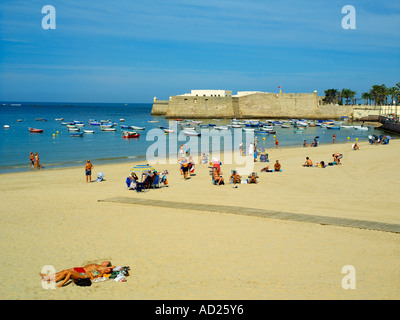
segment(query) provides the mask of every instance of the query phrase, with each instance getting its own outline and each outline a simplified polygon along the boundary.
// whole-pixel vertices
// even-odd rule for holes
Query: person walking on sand
[[[35,156],[34,156],[33,152],[30,152],[30,156],[29,157],[30,163],[29,167],[31,170],[32,166],[34,167],[35,160]]]
[[[333,134],[332,139],[332,143],[335,144],[336,136],[336,134]]]
[[[91,160],[87,160],[87,162],[85,166],[86,183],[91,182],[91,172],[94,167],[90,161]]]
[[[40,170],[42,167],[39,162],[39,157],[37,152],[35,152],[34,161],[34,170],[38,169],[37,168],[38,166]]]
[[[278,138],[275,139],[275,144],[276,148],[278,148],[278,144],[279,144]]]

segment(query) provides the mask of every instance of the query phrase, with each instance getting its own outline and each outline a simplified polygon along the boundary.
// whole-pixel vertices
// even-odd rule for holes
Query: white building
[[[180,95],[183,96],[197,96],[216,97],[231,97],[232,95],[232,91],[228,90],[191,90],[191,93],[187,93]]]

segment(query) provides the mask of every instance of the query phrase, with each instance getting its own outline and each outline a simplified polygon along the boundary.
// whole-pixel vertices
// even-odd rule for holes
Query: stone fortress
[[[323,96],[318,96],[316,90],[312,93],[282,93],[282,89],[279,93],[274,93],[254,91],[239,91],[236,95],[232,95],[232,91],[226,90],[190,90],[192,92],[169,97],[169,100],[159,100],[155,97],[153,102],[152,115],[164,116],[167,118],[196,118],[200,119],[215,118],[234,118],[238,119],[261,118],[275,118],[283,119],[287,118],[310,119],[337,119],[341,117],[345,117],[362,118],[362,116],[369,116],[371,110],[364,107],[359,109],[365,110],[357,117],[354,110],[359,106],[324,104],[322,102]]]

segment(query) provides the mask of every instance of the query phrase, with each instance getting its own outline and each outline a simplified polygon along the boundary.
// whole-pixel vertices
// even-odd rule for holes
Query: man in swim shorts
[[[87,160],[87,162],[85,168],[86,179],[86,183],[91,182],[91,172],[93,168],[94,167],[90,161],[91,160]]]
[[[308,157],[306,157],[306,162],[302,165],[305,167],[312,167],[313,165],[313,164],[310,158]]]

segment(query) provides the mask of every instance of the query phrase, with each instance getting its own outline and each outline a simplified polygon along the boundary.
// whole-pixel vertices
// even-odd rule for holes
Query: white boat
[[[82,123],[78,123],[74,125],[78,127],[82,127],[85,125]]]
[[[253,131],[254,133],[255,129],[253,128],[242,128],[242,130],[247,131]]]
[[[84,130],[84,133],[94,133],[94,130]]]
[[[101,130],[104,131],[116,131],[116,128],[112,127],[101,127]]]
[[[7,129],[9,128],[9,125],[4,125],[4,128]]]
[[[226,126],[215,126],[214,129],[221,130],[228,130],[230,129]]]
[[[65,119],[63,118],[56,118],[55,121],[63,121]]]
[[[67,126],[66,124],[67,128],[76,128],[76,125],[71,125],[67,124]]]
[[[349,125],[351,126],[347,125],[341,125],[341,128],[346,129],[351,129],[355,127],[353,126]]]
[[[199,136],[202,134],[195,131],[189,130],[185,130],[184,133],[184,135],[189,136]]]
[[[136,130],[145,130],[145,127],[131,126],[130,127],[131,129]]]
[[[148,120],[148,123],[156,123],[160,121],[157,120]]]
[[[68,128],[69,131],[73,131],[78,132],[80,131],[80,128],[74,127],[72,128]]]
[[[195,130],[195,128],[194,127],[190,127],[182,126],[183,129],[188,130]]]
[[[284,128],[290,128],[290,126],[288,125],[283,125],[282,123],[281,127]]]
[[[126,120],[122,118],[121,117],[120,122],[124,122]]]
[[[242,126],[238,124],[232,124],[232,128],[242,128]]]
[[[175,131],[176,130],[170,129],[163,129],[165,133],[174,133]]]

